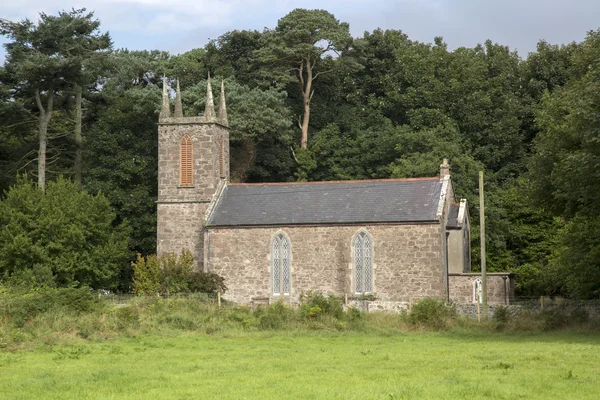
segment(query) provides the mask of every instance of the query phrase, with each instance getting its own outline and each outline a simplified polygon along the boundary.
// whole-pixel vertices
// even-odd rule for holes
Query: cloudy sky
[[[349,22],[353,36],[361,36],[365,30],[371,31],[379,27],[386,29],[401,29],[412,39],[429,42],[436,36],[443,36],[450,47],[471,46],[489,39],[518,50],[522,57],[534,49],[539,38],[552,43],[564,43],[583,40],[587,31],[600,28],[600,0],[336,0],[103,0],[5,0],[0,3],[0,18],[19,20],[25,18],[36,19],[40,12],[55,14],[58,10],[83,7],[94,11],[102,23],[102,29],[111,32],[116,48],[167,50],[174,53],[180,53],[203,45],[209,40],[231,30],[274,28],[279,18],[295,8],[325,8],[342,21]],[[0,60],[4,60],[4,51],[0,49]]]

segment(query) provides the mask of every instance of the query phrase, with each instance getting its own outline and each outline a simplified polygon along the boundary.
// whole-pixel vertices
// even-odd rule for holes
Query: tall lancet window
[[[361,230],[354,239],[354,277],[355,293],[371,293],[373,290],[373,246],[371,236],[366,232]]]
[[[180,144],[180,186],[193,186],[193,145],[192,140],[190,136],[186,134],[182,138]]]
[[[271,254],[272,278],[272,292],[274,296],[290,295],[290,268],[291,260],[290,243],[288,238],[282,233],[280,233],[275,236],[272,243]]]

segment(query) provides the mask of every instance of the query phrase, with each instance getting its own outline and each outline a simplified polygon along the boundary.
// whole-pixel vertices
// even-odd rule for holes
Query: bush
[[[269,305],[267,308],[260,308],[255,311],[255,314],[258,318],[259,322],[258,327],[264,330],[281,329],[287,327],[289,328],[291,324],[295,319],[295,311],[282,301],[278,301]]]
[[[305,293],[301,293],[300,298],[301,303],[300,307],[301,313],[304,318],[314,319],[326,315],[340,319],[343,315],[342,300],[335,296],[327,296],[319,292],[309,291]]]
[[[410,323],[427,327],[436,330],[445,330],[450,327],[450,323],[456,316],[456,309],[441,300],[433,298],[424,298],[413,304],[411,313],[408,316]]]
[[[45,194],[23,175],[0,202],[0,278],[12,284],[32,288],[44,286],[53,287],[89,286],[95,288],[116,288],[120,271],[129,258],[128,243],[130,230],[124,223],[116,224],[116,215],[103,195],[92,196],[75,184],[63,178],[48,183]]]
[[[217,274],[200,271],[193,271],[193,256],[189,250],[182,250],[180,255],[173,253],[165,253],[160,256],[152,255],[145,258],[138,253],[136,262],[132,262],[133,272],[133,289],[135,293],[145,295],[168,295],[178,293],[200,292],[205,293],[215,293],[220,290],[223,294],[227,289],[224,279]]]
[[[188,278],[189,290],[193,292],[209,293],[214,294],[218,292],[225,293],[227,288],[224,282],[224,278],[214,273],[199,271],[195,271],[190,274]]]
[[[12,290],[4,291],[0,296],[0,315],[4,319],[18,327],[21,327],[39,315],[53,311],[60,310],[64,312],[79,314],[93,311],[102,308],[104,304],[93,292],[88,289],[82,288],[63,288],[59,289],[45,288],[41,288],[35,291],[25,292],[18,290]]]

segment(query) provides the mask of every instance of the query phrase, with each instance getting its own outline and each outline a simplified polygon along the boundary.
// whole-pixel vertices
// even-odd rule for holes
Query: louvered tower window
[[[272,269],[272,292],[274,296],[290,295],[290,266],[291,262],[290,245],[288,238],[284,234],[280,233],[273,239],[271,251]]]
[[[186,134],[182,138],[180,144],[180,186],[193,186],[193,145],[192,140],[190,136]]]
[[[366,232],[362,231],[354,238],[354,257],[355,293],[371,293],[373,290],[373,278],[372,259],[373,249],[371,237]]]

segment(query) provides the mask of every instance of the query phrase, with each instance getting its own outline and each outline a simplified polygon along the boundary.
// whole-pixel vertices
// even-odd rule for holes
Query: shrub
[[[227,289],[223,278],[213,273],[193,270],[193,256],[189,250],[182,250],[181,254],[165,253],[159,257],[152,255],[145,257],[138,253],[136,262],[132,262],[133,274],[133,289],[135,293],[145,295],[168,295],[178,293],[196,292],[213,294],[219,291],[223,294]]]
[[[278,301],[269,305],[267,308],[260,308],[255,311],[255,314],[259,321],[258,325],[260,329],[266,330],[277,329],[281,329],[286,327],[290,327],[290,323],[294,321],[295,317],[295,311],[282,301]]]
[[[411,313],[408,316],[410,322],[414,325],[421,325],[436,330],[444,330],[449,328],[451,320],[456,317],[456,309],[441,300],[433,298],[424,298],[413,304]]]
[[[61,178],[54,182],[48,182],[45,194],[23,175],[0,202],[0,278],[18,286],[35,287],[45,286],[56,287],[89,286],[95,288],[116,288],[120,271],[129,258],[128,243],[130,230],[125,223],[117,224],[115,212],[111,208],[109,202],[102,194],[92,196],[71,181]]]
[[[145,295],[150,295],[159,293],[159,288],[161,284],[162,275],[158,258],[156,255],[151,255],[145,258],[138,252],[136,262],[132,262],[133,274],[133,289],[134,293]]]
[[[550,330],[559,329],[564,327],[568,325],[570,321],[569,313],[565,310],[559,307],[556,307],[544,310],[540,314],[540,318],[543,324],[544,330]]]
[[[309,291],[305,293],[301,293],[300,298],[301,303],[300,307],[301,313],[304,318],[310,318],[312,319],[317,318],[323,315],[328,315],[337,318],[341,318],[343,315],[342,300],[335,296],[327,296],[319,292]]]
[[[12,322],[16,327],[21,327],[39,315],[52,311],[60,310],[64,312],[79,314],[93,311],[102,308],[105,303],[92,293],[89,289],[81,288],[63,288],[59,289],[45,288],[41,288],[34,291],[24,292],[20,290],[16,290],[4,291],[0,296],[0,315],[5,319]]]
[[[218,292],[225,293],[227,288],[224,282],[224,278],[214,273],[199,271],[194,271],[189,275],[188,279],[189,291],[194,292],[209,293],[213,294]]]
[[[494,310],[493,318],[491,319],[498,324],[504,325],[508,323],[510,319],[511,315],[510,314],[509,308],[504,306],[497,306]]]

